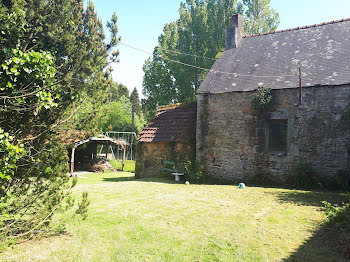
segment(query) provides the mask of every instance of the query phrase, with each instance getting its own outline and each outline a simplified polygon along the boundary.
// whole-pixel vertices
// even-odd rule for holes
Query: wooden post
[[[123,154],[122,167],[122,172],[124,170],[125,162],[125,156],[126,150],[126,146],[122,146],[123,150]]]
[[[134,132],[134,116],[135,110],[134,109],[134,105],[132,102],[132,132]]]
[[[71,159],[70,174],[71,177],[73,177],[74,171],[74,159],[75,151],[75,147],[72,148]]]

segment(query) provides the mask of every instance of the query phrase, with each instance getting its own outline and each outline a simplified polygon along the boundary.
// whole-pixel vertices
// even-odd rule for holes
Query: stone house
[[[226,34],[226,50],[213,66],[198,91],[196,146],[197,160],[210,177],[224,181],[245,181],[267,179],[277,183],[286,183],[293,168],[300,162],[308,162],[320,177],[334,177],[341,172],[349,175],[350,161],[350,126],[343,118],[349,110],[350,92],[350,19],[346,19],[309,26],[249,36],[244,34],[242,16],[235,15]],[[259,87],[269,87],[274,101],[271,108],[264,112],[259,112],[252,107],[252,96]]]
[[[144,129],[139,134],[137,149],[135,175],[136,178],[155,176],[160,174],[164,166],[163,161],[171,161],[177,164],[181,161],[192,158],[195,159],[195,150],[196,146],[195,141],[195,137],[197,109],[196,103],[192,103],[190,104],[177,104],[165,106],[159,108],[154,119],[150,121]]]
[[[294,168],[300,163],[308,163],[320,177],[335,177],[340,174],[350,177],[350,123],[345,116],[350,113],[350,19],[346,19],[308,26],[255,35],[245,35],[243,27],[244,21],[240,15],[233,15],[230,28],[226,32],[226,49],[209,72],[198,91],[197,108],[174,105],[160,108],[155,119],[151,121],[141,133],[136,166],[136,177],[141,177],[158,175],[162,167],[162,161],[189,157],[193,148],[195,135],[197,161],[208,176],[220,182],[257,181],[266,181],[282,184],[287,183]],[[271,107],[262,112],[255,109],[252,104],[252,97],[259,87],[270,87],[273,100]]]

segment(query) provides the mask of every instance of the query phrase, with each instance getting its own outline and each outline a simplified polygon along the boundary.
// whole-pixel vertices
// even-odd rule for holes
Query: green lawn
[[[88,191],[91,204],[85,221],[69,212],[62,217],[55,218],[66,221],[68,233],[39,240],[33,240],[20,244],[0,255],[0,261],[319,261],[346,261],[333,250],[332,233],[323,226],[325,221],[320,200],[340,201],[343,196],[339,193],[331,193],[257,187],[249,187],[242,189],[228,185],[193,185],[175,184],[172,179],[152,179],[134,180],[132,173],[104,173],[87,175],[80,179],[74,193],[78,199],[83,191]]]
[[[133,160],[126,160],[125,163],[124,170],[125,172],[129,172],[134,173],[135,171],[135,161]],[[122,166],[122,160],[112,160],[110,161],[113,167],[118,170],[121,170]]]

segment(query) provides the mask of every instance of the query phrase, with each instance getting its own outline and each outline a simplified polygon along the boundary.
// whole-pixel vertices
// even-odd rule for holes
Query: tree
[[[80,107],[76,114],[66,124],[63,131],[72,130],[81,130],[88,131],[93,134],[100,134],[109,131],[132,131],[131,111],[132,109],[131,104],[134,107],[136,131],[140,131],[145,123],[138,92],[135,87],[129,98],[129,92],[127,87],[121,84],[111,81],[110,86],[96,93],[94,97],[88,97]],[[130,112],[126,109],[130,107]]]
[[[127,97],[129,96],[129,91],[128,89],[125,85],[118,83],[112,81],[111,83],[110,92],[110,101],[116,101],[120,99],[120,98],[124,96]]]
[[[125,98],[125,97],[129,97],[129,92],[127,87],[121,84],[115,82],[109,79],[109,84],[104,90],[100,90],[92,97],[86,97],[83,104],[80,105],[75,115],[70,118],[70,119],[63,128],[62,132],[67,132],[67,130],[78,130],[87,131],[92,134],[97,135],[110,130],[104,124],[107,120],[109,116],[108,111],[108,106],[110,103],[119,102]],[[127,112],[123,111],[121,113],[127,114]],[[68,111],[69,115],[72,112]]]
[[[144,73],[145,73],[143,81],[143,94],[148,98],[143,102],[143,107],[149,110],[153,111],[159,105],[164,105],[177,102],[178,101],[177,94],[176,86],[176,82],[171,78],[172,74],[168,68],[169,66],[165,60],[161,58],[157,49],[154,52],[154,56],[146,61],[143,67]]]
[[[108,76],[102,71],[107,65],[107,53],[108,49],[103,41],[104,37],[103,27],[94,10],[93,4],[89,4],[85,11],[83,7],[83,1],[65,0],[51,4],[46,1],[29,1],[24,4],[20,1],[14,1],[14,6],[9,12],[2,8],[2,24],[8,25],[8,30],[3,30],[1,40],[2,47],[0,54],[1,61],[11,62],[12,65],[4,64],[3,73],[0,80],[4,85],[2,92],[0,105],[2,109],[0,113],[0,119],[3,124],[6,131],[21,133],[21,137],[25,139],[29,134],[35,137],[41,133],[42,129],[52,125],[56,125],[60,115],[67,110],[73,109],[70,105],[82,103],[86,97],[93,96],[99,90],[108,86]],[[40,79],[36,79],[36,71],[30,69],[30,63],[42,64],[44,69],[45,58],[50,58],[47,64],[51,71],[42,75]],[[40,106],[40,101],[35,97],[51,99],[52,105],[59,101],[59,105],[46,110]],[[27,61],[28,56],[33,60],[24,66],[21,61]],[[10,48],[17,45],[19,49],[12,52]],[[10,65],[13,72],[5,71]],[[112,36],[112,42],[116,42],[116,36]],[[14,65],[22,67],[21,72]],[[109,28],[116,30],[111,23]],[[47,50],[40,55],[41,50]],[[11,113],[11,119],[6,118]],[[116,23],[116,16],[112,17]],[[50,77],[53,82],[48,82]],[[33,125],[27,125],[29,121]],[[32,79],[27,77],[33,75]],[[110,43],[110,47],[114,44]]]
[[[135,113],[139,115],[142,113],[141,105],[138,92],[136,88],[136,86],[131,93],[130,96],[130,101],[133,106],[134,110]]]
[[[240,13],[245,14],[245,30],[247,34],[256,34],[271,31],[275,31],[279,24],[279,14],[275,10],[270,8],[270,0],[243,0],[243,3],[240,3],[238,7]]]
[[[114,101],[105,105],[102,109],[106,117],[100,121],[99,125],[103,132],[112,131],[121,131],[130,132],[132,129],[132,104],[129,97],[122,96],[118,101]],[[145,123],[144,118],[142,112],[135,114],[135,119],[134,123],[135,127],[135,132],[141,131]]]
[[[233,14],[239,12],[247,18],[246,27],[246,33],[275,30],[279,22],[277,12],[269,7],[270,0],[244,0],[243,2],[235,0],[188,0],[181,4],[179,10],[180,18],[174,22],[165,25],[163,31],[158,40],[158,46],[154,49],[153,56],[146,61],[144,65],[143,93],[147,98],[142,104],[144,109],[149,110],[151,116],[155,112],[155,108],[159,105],[181,102],[190,102],[196,100],[196,92],[212,66],[218,53],[224,49],[225,45],[225,31],[228,27]]]
[[[110,51],[118,42],[117,16],[114,14],[108,24],[111,34],[111,40],[108,45],[104,41],[105,37],[101,20],[97,16],[93,4],[89,2],[85,10],[82,0],[13,0],[0,3],[0,121],[1,125],[0,144],[0,173],[5,174],[0,180],[0,237],[20,237],[29,236],[42,227],[47,227],[52,216],[56,211],[62,209],[64,199],[70,206],[69,195],[70,187],[67,176],[67,158],[66,149],[58,139],[59,131],[89,99],[110,86],[110,78],[105,69],[110,62],[117,61],[118,53]],[[5,161],[11,161],[11,170],[6,170]],[[104,96],[100,101],[104,101]]]

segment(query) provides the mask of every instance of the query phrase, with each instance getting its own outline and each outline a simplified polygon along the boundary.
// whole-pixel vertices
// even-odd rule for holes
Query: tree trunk
[[[70,174],[71,177],[73,177],[74,173],[74,159],[75,151],[75,147],[72,148],[71,159]]]

